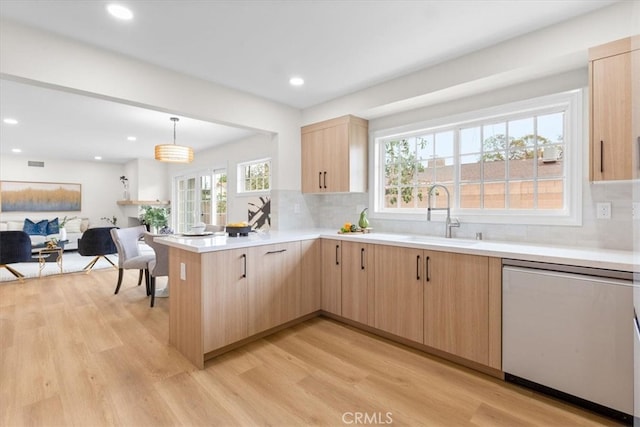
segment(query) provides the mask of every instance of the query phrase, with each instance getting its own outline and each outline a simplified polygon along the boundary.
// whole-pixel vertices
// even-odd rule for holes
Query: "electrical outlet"
[[[637,220],[639,220],[640,218],[640,202],[633,202],[632,205],[632,219]]]
[[[611,203],[609,202],[599,202],[596,206],[596,215],[597,219],[611,219]]]
[[[186,267],[185,263],[180,263],[180,279],[182,280],[186,280]]]
[[[300,204],[299,203],[295,203],[294,206],[294,214],[300,214],[301,212]]]

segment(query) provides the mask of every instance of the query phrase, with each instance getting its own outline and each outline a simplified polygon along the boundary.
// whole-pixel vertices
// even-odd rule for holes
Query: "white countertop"
[[[542,262],[626,271],[640,272],[638,261],[640,257],[636,254],[634,263],[634,253],[630,251],[555,246],[483,240],[447,239],[442,237],[419,235],[383,233],[369,233],[339,234],[334,230],[311,229],[312,230],[270,231],[265,233],[255,232],[246,237],[210,236],[200,237],[182,236],[178,235],[155,238],[158,242],[188,251],[200,253],[262,245],[323,238],[407,247],[432,250]]]

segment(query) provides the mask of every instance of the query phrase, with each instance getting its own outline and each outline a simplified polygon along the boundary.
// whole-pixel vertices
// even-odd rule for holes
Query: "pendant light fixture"
[[[180,119],[176,117],[171,117],[170,120],[173,121],[174,127],[173,140],[173,144],[161,144],[155,146],[155,159],[159,161],[179,163],[191,163],[193,160],[193,149],[190,147],[180,145],[176,145],[176,124]]]

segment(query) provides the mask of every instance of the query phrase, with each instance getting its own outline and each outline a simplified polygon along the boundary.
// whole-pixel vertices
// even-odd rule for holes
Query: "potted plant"
[[[146,205],[141,207],[142,212],[140,214],[139,218],[142,224],[147,226],[150,232],[157,234],[160,229],[168,226],[168,220],[169,210],[168,208],[147,206]]]

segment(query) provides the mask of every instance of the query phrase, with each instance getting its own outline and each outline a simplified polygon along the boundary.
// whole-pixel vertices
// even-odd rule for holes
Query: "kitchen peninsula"
[[[511,243],[378,233],[337,235],[333,230],[284,231],[251,234],[247,237],[212,236],[208,237],[171,236],[155,238],[159,242],[170,246],[170,264],[169,341],[194,365],[203,369],[205,361],[248,342],[321,314],[496,376],[502,377],[501,343],[502,313],[502,258],[627,271],[634,271],[633,252],[552,247]]]

